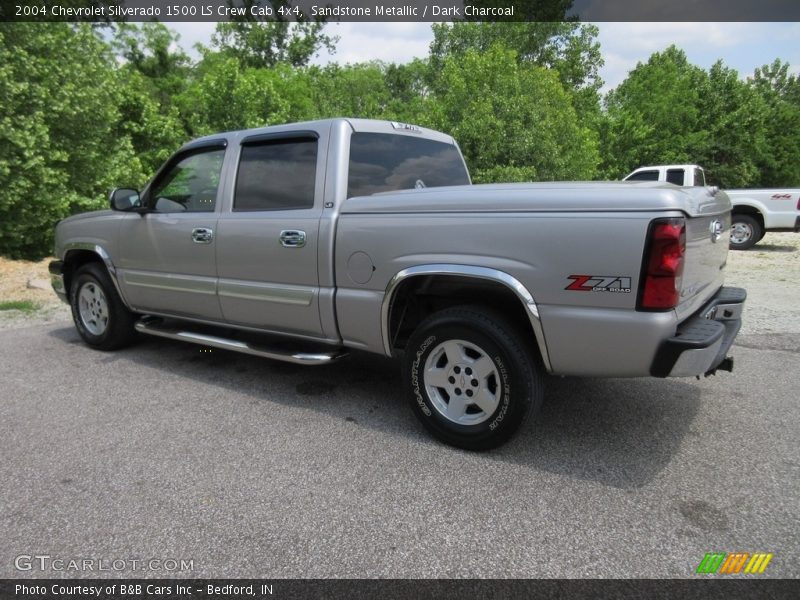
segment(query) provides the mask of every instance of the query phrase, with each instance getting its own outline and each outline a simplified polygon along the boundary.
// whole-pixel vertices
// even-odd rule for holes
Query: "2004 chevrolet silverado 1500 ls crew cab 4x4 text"
[[[619,377],[700,375],[733,368],[727,353],[740,327],[745,290],[722,286],[730,225],[730,204],[724,192],[654,183],[564,183],[472,185],[458,146],[450,136],[411,125],[355,119],[335,119],[213,135],[189,143],[168,160],[142,192],[117,188],[111,195],[111,210],[76,215],[60,222],[56,229],[57,260],[50,267],[56,292],[71,305],[76,328],[88,345],[104,350],[121,348],[138,332],[305,364],[321,364],[340,358],[350,348],[404,358],[403,376],[412,408],[427,429],[443,441],[470,449],[492,448],[507,440],[542,400],[542,374]]]

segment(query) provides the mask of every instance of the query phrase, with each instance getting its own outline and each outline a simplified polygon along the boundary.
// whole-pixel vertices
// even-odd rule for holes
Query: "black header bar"
[[[140,22],[154,20],[169,22],[248,20],[253,21],[281,20],[285,21],[314,20],[350,22],[427,22],[468,20],[477,21],[552,21],[577,20],[588,22],[640,22],[663,21],[694,22],[749,22],[800,21],[800,2],[796,0],[437,0],[430,2],[406,0],[251,0],[4,0],[0,5],[0,21],[46,22],[51,21],[80,21],[99,22],[122,21]]]
[[[0,580],[0,600],[105,600],[121,598],[127,600],[286,600],[303,599],[348,600],[371,599],[458,600],[569,599],[612,598],[623,600],[631,598],[698,600],[751,600],[755,598],[785,599],[798,598],[799,580],[699,578],[686,580],[383,580],[295,580],[277,579],[263,580],[241,579],[216,580],[208,579],[62,579],[58,580],[14,579]]]

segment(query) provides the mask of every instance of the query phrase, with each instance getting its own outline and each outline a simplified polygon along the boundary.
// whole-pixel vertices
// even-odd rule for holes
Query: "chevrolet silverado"
[[[141,192],[125,188],[112,191],[109,210],[74,215],[56,227],[56,260],[50,266],[55,291],[70,305],[79,336],[91,347],[109,351],[127,345],[140,333],[309,365],[330,363],[354,349],[403,358],[402,376],[412,410],[430,432],[447,443],[470,449],[490,449],[509,439],[542,400],[542,375],[609,377],[693,377],[733,368],[728,352],[740,327],[745,290],[722,286],[730,231],[730,202],[725,193],[705,187],[683,188],[661,183],[540,183],[473,185],[456,141],[448,135],[402,123],[340,118],[212,135],[188,143],[169,159]]]

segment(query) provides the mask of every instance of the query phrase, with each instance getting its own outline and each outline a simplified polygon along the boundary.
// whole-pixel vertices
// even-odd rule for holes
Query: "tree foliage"
[[[797,158],[800,154],[800,85],[800,79],[788,72],[789,64],[776,59],[771,65],[765,65],[755,70],[751,83],[753,88],[766,105],[767,117],[764,122],[763,132],[765,152],[762,153],[758,166],[761,176],[759,185],[766,187],[775,186],[800,186],[800,162]]]
[[[435,25],[429,56],[404,64],[382,63],[312,65],[313,56],[336,46],[322,22],[250,21],[245,18],[219,24],[211,42],[194,61],[178,46],[178,37],[161,23],[106,25],[102,30],[87,24],[0,23],[0,255],[35,258],[49,254],[54,222],[72,213],[104,207],[108,190],[118,186],[141,186],[180,145],[195,137],[221,131],[338,116],[397,120],[432,127],[455,135],[477,182],[605,178],[616,179],[640,165],[673,162],[700,163],[723,187],[800,185],[800,81],[781,60],[758,68],[748,80],[719,61],[708,70],[692,65],[681,50],[672,46],[639,64],[601,104],[599,68],[603,65],[595,27],[565,19],[571,0],[534,0],[514,4],[539,20],[504,23],[463,22]],[[471,3],[498,5],[498,0],[476,1]],[[292,5],[280,0],[272,6]]]
[[[185,120],[177,103],[181,96],[186,90],[192,70],[190,58],[176,45],[180,38],[161,23],[145,23],[140,26],[121,22],[117,27],[111,47],[123,63],[117,70],[121,91],[121,97],[119,106],[121,133],[127,135],[146,172],[151,174],[178,147],[185,141],[186,133]]]
[[[532,64],[520,63],[514,51],[496,45],[483,52],[468,50],[460,56],[450,56],[444,62],[440,77],[440,84],[428,103],[428,120],[432,126],[451,133],[458,140],[476,182],[575,179],[587,179],[594,175],[598,157],[596,134],[579,124],[568,94],[555,72]]]
[[[222,54],[235,59],[245,67],[256,68],[272,67],[279,64],[287,64],[297,67],[307,65],[314,56],[323,49],[331,52],[335,49],[336,38],[325,34],[325,21],[310,19],[299,12],[295,22],[290,22],[282,16],[281,9],[291,9],[293,3],[286,0],[274,0],[269,3],[274,12],[274,19],[264,20],[252,16],[251,7],[266,4],[258,0],[247,0],[236,2],[229,0],[227,4],[245,9],[242,16],[235,16],[230,21],[218,23],[212,39],[212,46]]]
[[[733,188],[760,185],[762,179],[760,165],[766,152],[765,128],[768,117],[766,105],[753,89],[740,79],[737,72],[717,62],[710,69],[700,90],[699,107],[704,132],[701,141],[695,151],[693,161],[703,165],[713,181],[724,187]]]
[[[639,63],[623,83],[608,94],[606,99],[608,130],[603,153],[606,163],[606,174],[617,179],[635,166],[652,164],[696,162],[695,151],[700,145],[705,134],[699,103],[706,76],[701,69],[690,64],[684,52],[673,46],[662,52],[653,54],[646,64]]]
[[[434,71],[438,70],[447,57],[460,57],[470,50],[483,52],[494,46],[502,46],[515,52],[519,62],[534,64],[554,71],[568,90],[578,90],[586,87],[597,89],[602,85],[598,72],[603,63],[596,37],[598,33],[596,26],[571,22],[457,22],[433,24],[434,39],[431,44],[430,59]]]
[[[757,70],[750,81],[742,80],[737,72],[718,61],[707,71],[689,63],[684,52],[673,46],[660,53],[654,53],[647,62],[638,64],[625,81],[606,97],[607,116],[602,129],[603,175],[615,179],[642,165],[672,163],[697,163],[705,167],[712,181],[726,188],[757,186],[787,186],[800,184],[800,169],[794,157],[800,149],[800,107],[795,99],[799,97],[797,79],[789,74],[787,66],[779,61]]]
[[[463,22],[433,24],[434,39],[430,48],[431,87],[441,86],[442,82],[438,75],[448,57],[460,59],[468,51],[485,52],[496,45],[515,51],[518,62],[542,67],[555,73],[570,96],[573,105],[584,124],[596,124],[600,116],[599,90],[603,83],[598,73],[603,61],[597,40],[598,30],[595,26],[560,20],[530,22]],[[564,10],[557,3],[535,2],[532,10]]]
[[[215,132],[269,125],[307,119],[311,113],[310,94],[305,73],[293,70],[290,66],[283,64],[270,69],[255,69],[243,65],[233,58],[223,55],[214,55],[205,59],[203,76],[195,80],[181,99],[189,130],[195,135],[205,135]]]
[[[0,253],[12,257],[37,257],[51,252],[52,226],[56,221],[72,213],[101,207],[106,192],[120,181],[141,182],[143,177],[141,164],[128,138],[119,135],[121,90],[112,52],[87,25],[17,23],[0,27],[0,138]]]

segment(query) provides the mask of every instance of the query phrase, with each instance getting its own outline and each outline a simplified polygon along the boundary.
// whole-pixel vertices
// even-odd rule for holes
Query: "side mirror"
[[[133,211],[141,207],[141,202],[139,192],[133,189],[123,188],[116,188],[111,193],[109,197],[110,206],[112,210],[127,212]]]

